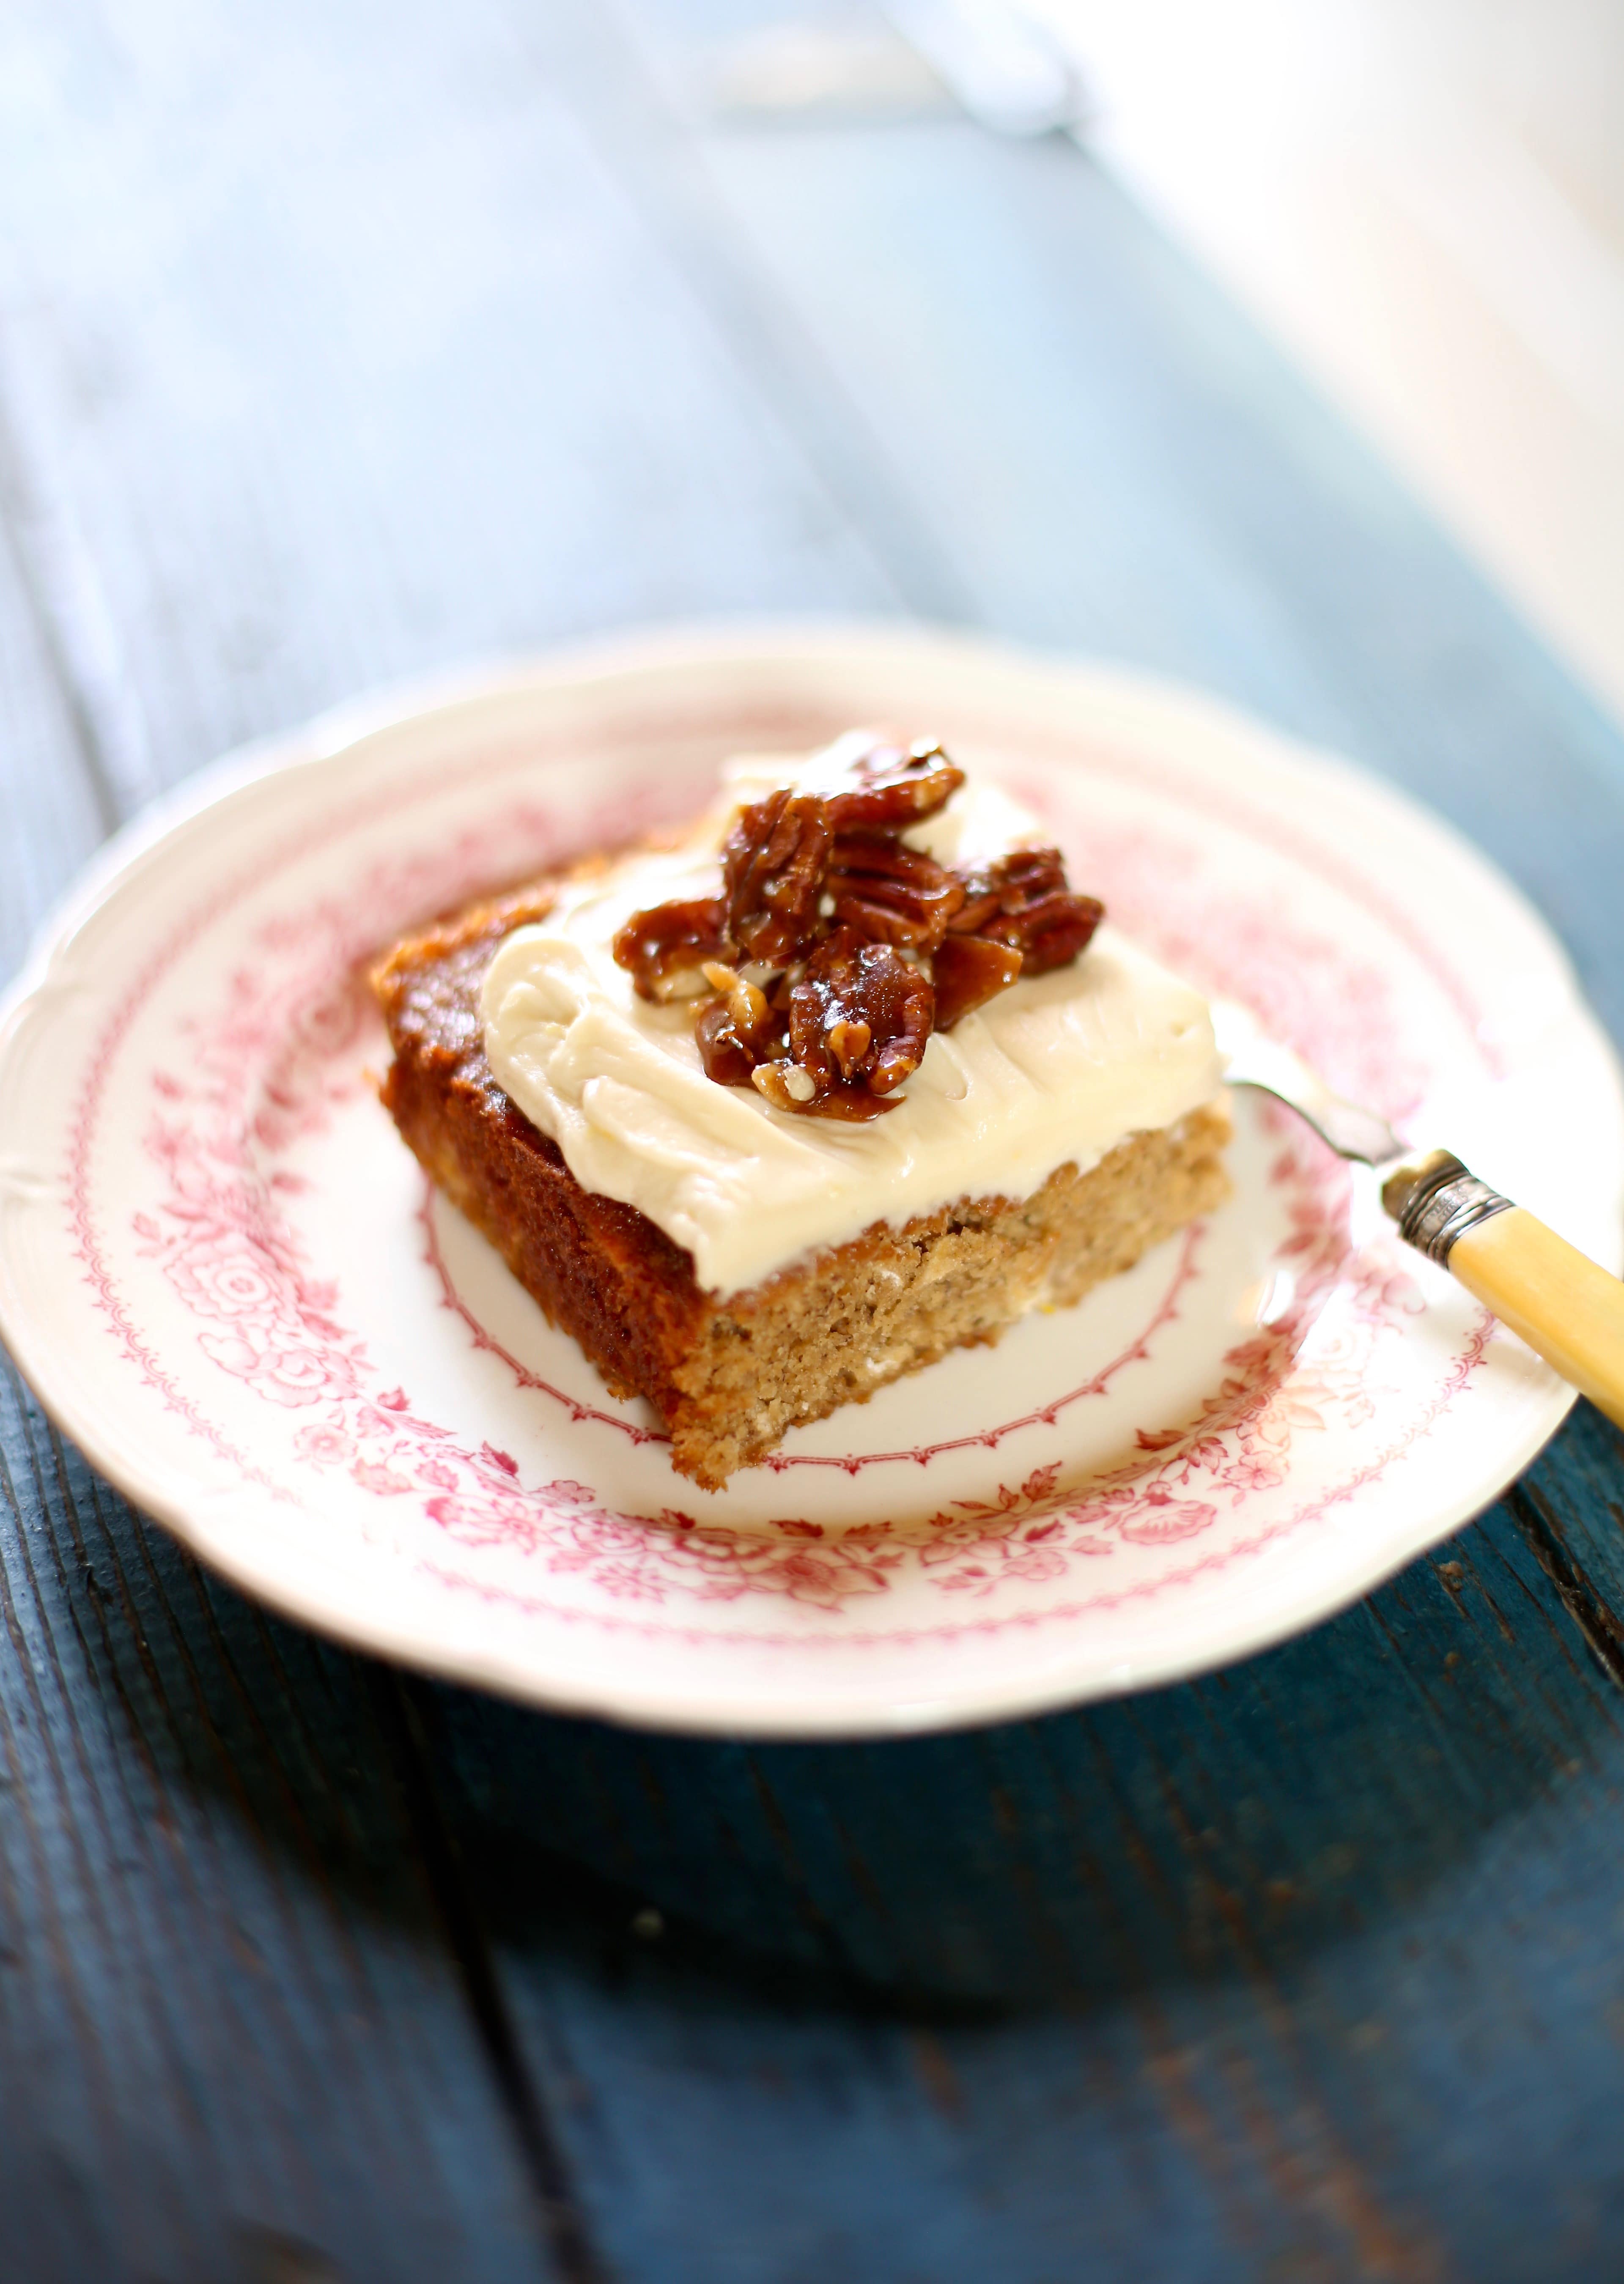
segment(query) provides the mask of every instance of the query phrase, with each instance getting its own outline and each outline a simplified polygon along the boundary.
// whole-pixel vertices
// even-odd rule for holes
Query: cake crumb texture
[[[1150,1247],[1223,1199],[1228,1186],[1220,1155],[1229,1128],[1220,1112],[1203,1108],[1169,1130],[1131,1136],[1087,1174],[1062,1166],[1030,1200],[966,1199],[895,1231],[880,1223],[860,1238],[716,1306],[694,1354],[674,1375],[685,1400],[680,1427],[673,1427],[673,1459],[682,1472],[711,1485],[772,1448],[792,1424],[816,1420],[964,1344],[988,1343],[1034,1306],[1070,1306],[1102,1279],[1131,1267]]]

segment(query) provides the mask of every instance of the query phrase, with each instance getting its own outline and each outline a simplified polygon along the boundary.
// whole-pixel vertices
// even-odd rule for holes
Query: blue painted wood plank
[[[373,683],[639,621],[708,612],[894,610],[939,606],[933,572],[890,523],[859,531],[600,150],[591,99],[536,53],[531,11],[384,6],[202,7],[189,40],[171,38],[160,9],[122,17],[94,0],[20,0],[0,31],[0,197],[29,223],[0,242],[0,403],[35,507],[19,532],[117,782],[166,785],[239,739],[288,726]]]
[[[1307,1639],[1187,1688],[977,1736],[859,1748],[760,1749],[639,1738],[504,1711],[452,1692],[429,1692],[466,1859],[601,2241],[624,2272],[685,2279],[815,2275],[820,2260],[894,2278],[1195,2275],[1565,2276],[1606,2257],[1622,2201],[1615,2121],[1624,2085],[1624,1974],[1617,1952],[1624,1710],[1552,1602],[1516,1524],[1501,1514]]]
[[[488,2041],[469,2002],[469,1959],[447,1935],[444,1882],[426,1860],[409,1751],[388,1678],[264,1619],[209,1583],[51,1434],[0,1356],[0,2275],[41,2284],[93,2277],[129,2284],[198,2277],[307,2284],[366,2274],[425,2280],[453,2272],[511,2284],[556,2274],[531,2138],[490,2070]],[[28,548],[41,544],[36,506],[19,471],[7,466],[0,562],[0,960],[8,967],[116,811],[117,788],[101,770],[93,716],[64,672],[47,596],[28,587]]]
[[[356,2276],[538,2280],[553,2275],[528,2152],[491,2075],[422,1845],[388,1677],[220,1595],[167,1538],[148,1529],[54,1437],[0,1365],[0,2271],[20,2279]]]

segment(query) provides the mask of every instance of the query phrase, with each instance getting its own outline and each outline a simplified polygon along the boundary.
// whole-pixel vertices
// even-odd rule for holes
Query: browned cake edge
[[[1064,1165],[1031,1199],[969,1198],[895,1229],[880,1221],[862,1235],[720,1302],[698,1287],[690,1256],[636,1208],[583,1189],[561,1155],[497,1083],[484,1056],[478,992],[495,945],[514,927],[545,915],[553,894],[547,883],[469,911],[396,947],[373,975],[395,1054],[381,1098],[429,1177],[494,1245],[553,1324],[574,1337],[617,1396],[644,1395],[668,1429],[676,1469],[709,1489],[773,1448],[791,1424],[815,1420],[967,1342],[991,1341],[1032,1306],[1067,1305],[1228,1194],[1221,1154],[1230,1127],[1221,1103],[1199,1109],[1173,1127],[1129,1137],[1086,1175]]]

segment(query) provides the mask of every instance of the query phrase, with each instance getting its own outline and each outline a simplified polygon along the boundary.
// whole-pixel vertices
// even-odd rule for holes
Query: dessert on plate
[[[382,1096],[404,1138],[441,1190],[487,1235],[553,1323],[572,1334],[617,1396],[643,1395],[665,1425],[676,1469],[709,1489],[770,1451],[792,1425],[818,1419],[967,1342],[990,1341],[1032,1308],[1070,1305],[1226,1194],[1221,1075],[1205,1002],[1110,927],[1029,815],[991,783],[973,783],[931,742],[857,731],[807,759],[746,757],[729,765],[717,802],[679,841],[596,857],[398,943],[373,974],[395,1055]]]

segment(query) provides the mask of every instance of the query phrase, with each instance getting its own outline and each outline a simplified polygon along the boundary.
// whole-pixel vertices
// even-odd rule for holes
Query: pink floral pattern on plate
[[[379,1393],[363,1336],[344,1322],[336,1286],[315,1273],[286,1210],[304,1184],[281,1160],[359,1095],[358,1051],[384,1052],[360,963],[413,906],[451,904],[492,841],[509,846],[536,823],[521,814],[449,852],[443,872],[422,863],[379,868],[353,903],[322,902],[263,922],[216,1011],[188,1014],[172,1065],[153,1074],[155,1114],[144,1144],[166,1184],[160,1210],[133,1216],[143,1249],[198,1326],[197,1345],[213,1365],[280,1410],[319,1412],[294,1435],[293,1453],[310,1470],[338,1470],[377,1500],[412,1500],[447,1538],[471,1551],[499,1545],[556,1576],[583,1576],[608,1600],[727,1601],[773,1595],[831,1608],[887,1592],[899,1569],[915,1566],[941,1595],[985,1600],[1010,1583],[1053,1582],[1128,1545],[1165,1546],[1197,1538],[1248,1496],[1283,1482],[1295,1434],[1369,1418],[1369,1351],[1377,1336],[1417,1307],[1415,1285],[1400,1271],[1354,1267],[1353,1320],[1360,1334],[1345,1359],[1298,1364],[1303,1336],[1348,1271],[1345,1172],[1279,1113],[1270,1181],[1291,1223],[1279,1258],[1291,1269],[1296,1298],[1277,1323],[1222,1352],[1220,1381],[1193,1419],[1139,1429],[1127,1462],[1068,1485],[1063,1459],[1044,1459],[1018,1481],[905,1525],[885,1516],[838,1529],[790,1515],[744,1529],[698,1516],[675,1476],[671,1504],[631,1512],[574,1477],[525,1482],[518,1460],[487,1439],[475,1445],[397,1388]],[[1173,837],[1142,832],[1094,844],[1114,897],[1152,935],[1155,881],[1173,886],[1176,944],[1208,977],[1271,1007],[1290,1036],[1310,1029],[1304,1002],[1336,1008],[1345,1057],[1371,1030],[1390,1031],[1386,980],[1351,962],[1331,941],[1195,891],[1195,853]],[[768,1468],[829,1467],[846,1473],[998,1444],[1106,1388],[1123,1365],[1145,1357],[1198,1268],[1199,1227],[1182,1240],[1168,1290],[1142,1332],[1084,1383],[976,1433],[899,1451],[775,1454]],[[428,1260],[475,1342],[504,1357],[520,1385],[639,1443],[662,1440],[639,1419],[586,1404],[533,1375],[490,1336],[454,1288],[424,1213]],[[1385,1065],[1385,1100],[1414,1091],[1414,1074]]]

